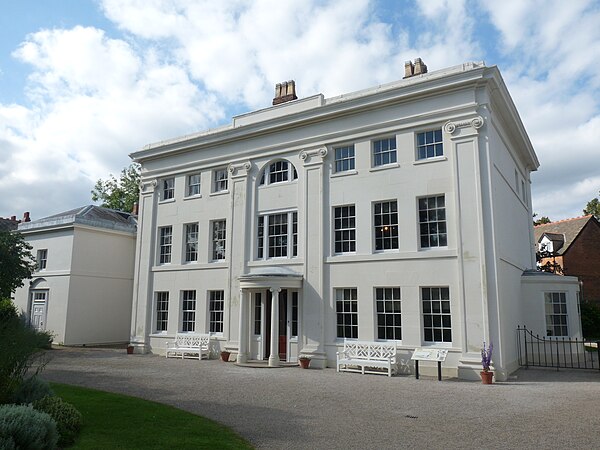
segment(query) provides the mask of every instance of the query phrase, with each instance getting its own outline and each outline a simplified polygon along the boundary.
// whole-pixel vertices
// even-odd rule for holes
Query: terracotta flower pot
[[[134,352],[134,347],[132,345],[128,345],[127,348],[127,354],[133,354]]]
[[[482,381],[482,384],[492,384],[493,374],[493,372],[489,371],[481,371],[480,373]]]
[[[228,362],[230,357],[230,352],[226,351],[223,351],[220,353],[221,359],[224,362]]]
[[[299,363],[302,368],[305,369],[309,368],[310,363],[310,359],[308,358],[299,358]]]

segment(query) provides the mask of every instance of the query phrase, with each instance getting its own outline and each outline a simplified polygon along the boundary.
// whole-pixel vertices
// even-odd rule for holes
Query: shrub
[[[82,415],[72,404],[65,402],[59,397],[51,396],[47,396],[33,403],[33,407],[37,410],[49,414],[56,423],[59,436],[58,446],[64,447],[73,444],[82,424]]]
[[[12,398],[12,402],[18,404],[25,404],[32,403],[45,397],[54,395],[48,383],[36,376],[25,379],[17,388]]]
[[[588,302],[582,302],[580,306],[581,315],[582,331],[585,338],[590,339],[600,339],[600,306],[596,304]]]
[[[12,321],[18,320],[18,313],[16,307],[10,299],[4,298],[0,298],[0,323],[6,323]]]
[[[38,450],[55,449],[58,441],[58,435],[55,421],[48,414],[35,410],[31,406],[17,405],[5,405],[0,407],[0,448],[13,449],[25,449]]]

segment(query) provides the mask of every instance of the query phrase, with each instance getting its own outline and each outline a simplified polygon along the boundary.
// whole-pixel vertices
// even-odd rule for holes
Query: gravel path
[[[258,448],[272,449],[395,448],[600,448],[600,372],[532,369],[519,371],[511,381],[488,386],[475,382],[454,380],[420,379],[408,376],[392,377],[346,373],[337,374],[334,369],[306,370],[295,367],[267,369],[241,367],[216,360],[204,361],[166,359],[155,355],[126,355],[124,350],[77,348],[64,348],[50,352],[52,359],[43,373],[44,379],[131,395],[172,405],[228,425]]]

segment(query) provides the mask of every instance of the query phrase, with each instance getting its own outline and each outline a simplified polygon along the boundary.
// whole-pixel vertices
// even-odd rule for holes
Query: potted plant
[[[230,352],[225,350],[224,350],[220,352],[220,356],[222,361],[224,362],[228,362],[230,357]]]
[[[492,384],[493,373],[490,369],[493,348],[493,344],[491,342],[486,349],[486,344],[484,340],[483,347],[481,351],[483,371],[480,372],[483,384]]]
[[[134,352],[134,347],[132,345],[128,345],[127,348],[127,354],[133,354]]]
[[[308,369],[310,364],[310,357],[303,355],[298,358],[300,366],[304,369]]]

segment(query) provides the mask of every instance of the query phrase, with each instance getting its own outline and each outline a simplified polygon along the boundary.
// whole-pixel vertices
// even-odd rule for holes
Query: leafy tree
[[[12,293],[15,289],[24,285],[23,280],[31,278],[32,274],[35,269],[35,265],[31,251],[31,247],[24,239],[20,233],[7,231],[0,231],[0,298],[10,298]]]
[[[600,202],[599,198],[594,198],[588,202],[584,210],[583,211],[584,215],[588,215],[593,214],[596,218],[600,219]],[[599,194],[600,196],[600,191]]]
[[[533,221],[534,226],[536,226],[544,224],[551,223],[551,220],[546,216],[542,216],[542,217],[538,219]],[[534,213],[533,216],[534,220],[537,216],[537,213]]]
[[[133,163],[128,167],[123,169],[118,180],[114,175],[110,174],[110,178],[106,180],[99,179],[91,192],[93,201],[103,201],[101,206],[117,210],[129,212],[133,210],[134,203],[138,201],[139,193],[140,171],[140,165]]]

